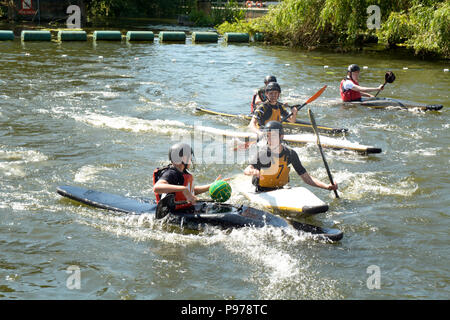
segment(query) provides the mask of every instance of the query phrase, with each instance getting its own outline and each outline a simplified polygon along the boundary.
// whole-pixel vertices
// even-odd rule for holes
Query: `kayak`
[[[172,212],[164,218],[168,223],[190,229],[195,230],[203,229],[207,224],[224,228],[260,227],[271,226],[279,228],[292,228],[296,230],[312,234],[323,240],[338,241],[343,238],[343,233],[339,229],[324,228],[295,221],[289,221],[271,214],[262,210],[242,205],[236,206],[229,204],[217,203],[205,201],[198,201],[195,205],[193,211],[180,211]],[[157,204],[151,200],[139,198],[134,198],[73,186],[58,186],[57,193],[64,197],[95,207],[134,215],[147,214],[155,215]]]
[[[360,144],[356,142],[352,142],[347,140],[328,137],[320,137],[322,147],[331,149],[352,151],[364,154],[370,154],[381,153],[382,149],[377,147]],[[207,134],[215,136],[219,136],[248,141],[256,141],[257,137],[255,133],[239,131],[225,130],[210,127],[196,126],[195,125],[194,130]],[[313,134],[295,134],[293,135],[285,134],[284,139],[289,145],[300,146],[307,144],[315,144],[318,138]]]
[[[212,110],[204,108],[196,107],[196,111],[212,115],[220,116],[225,117],[229,117],[243,120],[244,121],[250,121],[252,118],[252,114],[234,114],[219,112]],[[308,131],[313,131],[311,123],[297,119],[296,123],[284,122],[283,126],[287,128]],[[340,134],[348,132],[348,129],[342,128],[332,128],[326,126],[318,125],[318,130],[323,133],[334,134]]]
[[[256,192],[255,187],[252,183],[252,177],[243,175],[238,175],[235,179],[233,185],[233,189],[241,193],[255,206],[261,207],[274,213],[278,213],[292,217],[307,216],[325,212],[329,209],[328,205],[316,196],[309,190],[303,187],[286,187],[272,191],[262,192]]]
[[[343,103],[344,106],[362,106],[374,108],[391,108],[412,109],[417,109],[423,111],[437,111],[442,109],[444,105],[434,104],[426,104],[390,98],[362,98],[362,101],[358,101],[346,102]]]

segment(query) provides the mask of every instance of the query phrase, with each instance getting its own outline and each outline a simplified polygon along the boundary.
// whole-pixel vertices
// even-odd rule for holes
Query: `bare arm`
[[[361,92],[363,94],[367,94],[367,92],[374,92],[379,90],[383,90],[384,85],[381,85],[377,87],[365,87],[357,85],[354,85],[352,88],[352,90]],[[372,95],[367,95],[370,96]]]
[[[296,122],[296,118],[298,111],[299,110],[295,107],[291,109],[292,115],[286,120],[289,122],[294,123]],[[287,103],[286,102],[283,106],[286,108],[290,106]]]
[[[258,120],[254,117],[253,116],[248,126],[249,129],[253,132],[257,134],[261,134],[261,132],[258,127],[257,121]]]
[[[185,197],[186,197],[187,201],[191,203],[195,203],[197,199],[196,198],[189,190],[186,186],[182,186],[169,184],[166,180],[161,179],[156,182],[156,183],[153,188],[153,192],[160,194],[169,193],[182,192]]]
[[[195,195],[203,193],[209,191],[209,189],[212,184],[211,182],[211,184],[200,186],[196,186],[194,187],[194,191]],[[215,181],[220,180],[222,180],[227,181],[231,179],[229,178],[224,178],[223,180],[221,175],[219,175],[216,179]]]
[[[336,183],[334,185],[328,184],[326,184],[315,178],[311,176],[306,172],[300,176],[304,182],[312,186],[317,187],[324,189],[331,190],[336,190],[339,188],[338,187]]]

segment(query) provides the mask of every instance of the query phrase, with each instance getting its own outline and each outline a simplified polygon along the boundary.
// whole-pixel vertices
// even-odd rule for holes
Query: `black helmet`
[[[172,145],[170,149],[169,150],[169,159],[172,163],[179,164],[187,164],[182,161],[182,157],[186,155],[189,155],[194,156],[194,154],[192,149],[189,144],[183,143],[178,143],[173,145]]]
[[[350,72],[355,72],[360,71],[360,67],[359,66],[355,64],[352,64],[349,66],[347,71]]]
[[[283,127],[281,123],[277,121],[269,121],[264,127],[264,131],[268,132],[271,131],[277,131],[279,135],[284,135],[284,132]]]
[[[277,82],[277,81],[276,77],[272,75],[269,75],[265,77],[264,82],[266,85],[271,82]]]
[[[276,82],[272,82],[268,83],[265,89],[265,92],[273,91],[277,91],[281,93],[281,89],[280,85]]]

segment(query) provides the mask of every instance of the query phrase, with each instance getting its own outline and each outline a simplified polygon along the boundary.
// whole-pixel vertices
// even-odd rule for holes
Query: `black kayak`
[[[228,117],[245,120],[246,121],[250,121],[252,118],[252,114],[233,114],[220,112],[204,108],[196,107],[196,111],[208,114],[217,116]],[[283,126],[287,128],[313,132],[313,129],[311,123],[297,119],[295,123],[287,122],[283,122]],[[340,134],[348,132],[348,129],[342,128],[335,128],[319,125],[317,125],[318,131],[323,133],[334,134]]]
[[[284,228],[291,228],[314,235],[323,240],[338,241],[342,239],[343,233],[337,229],[324,228],[295,221],[289,221],[261,210],[243,205],[237,206],[227,204],[204,201],[198,201],[192,210],[170,212],[165,219],[172,224],[195,230],[201,229],[206,225],[218,226],[222,228],[260,227],[269,226]],[[138,198],[132,198],[74,186],[58,186],[57,193],[67,198],[95,207],[130,214],[155,214],[157,205],[154,201]]]
[[[361,106],[373,108],[386,108],[409,109],[415,109],[423,111],[437,111],[442,109],[444,105],[436,104],[428,104],[413,102],[405,100],[390,98],[384,98],[380,97],[376,98],[364,98],[360,101],[343,102],[343,106]]]

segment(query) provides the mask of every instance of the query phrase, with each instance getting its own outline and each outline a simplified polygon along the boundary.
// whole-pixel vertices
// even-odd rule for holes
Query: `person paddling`
[[[253,113],[259,105],[267,101],[267,97],[265,93],[265,89],[270,82],[277,82],[277,81],[276,77],[272,75],[269,75],[265,77],[264,82],[264,87],[261,88],[256,91],[252,98],[251,107],[251,113]]]
[[[194,155],[193,151],[189,145],[185,143],[178,143],[169,148],[169,159],[172,163],[165,167],[155,169],[153,175],[153,190],[155,194],[157,203],[161,200],[162,194],[171,193],[175,193],[175,201],[185,201],[188,203],[176,205],[175,210],[190,208],[193,208],[193,204],[198,200],[196,196],[209,190],[210,185],[194,186],[194,179],[192,174],[188,170],[192,163],[192,159]],[[216,180],[221,179],[220,175]]]
[[[355,64],[351,64],[348,68],[346,78],[343,79],[340,84],[340,94],[343,102],[356,101],[361,101],[361,96],[371,97],[375,97],[367,92],[373,92],[383,90],[384,86],[385,85],[381,85],[377,87],[366,87],[360,86],[358,81],[359,79],[360,70],[359,66]]]
[[[249,125],[250,130],[258,134],[258,135],[262,135],[260,128],[264,127],[269,121],[276,121],[280,122],[282,118],[289,116],[289,113],[286,109],[287,104],[282,104],[278,101],[281,91],[280,85],[276,82],[270,82],[266,87],[265,92],[267,97],[267,101],[265,102],[256,109],[252,118]],[[290,122],[296,122],[297,108],[292,108],[292,115],[286,120]]]
[[[257,192],[269,191],[281,188],[289,182],[289,176],[290,170],[289,165],[292,165],[297,173],[302,179],[306,183],[312,186],[329,190],[338,190],[338,184],[327,184],[309,175],[299,159],[298,154],[292,149],[286,146],[283,142],[284,134],[282,124],[276,121],[270,121],[265,126],[264,131],[267,137],[267,145],[259,149],[257,154],[250,158],[250,164],[244,169],[244,175],[253,176],[252,181],[256,188]]]

